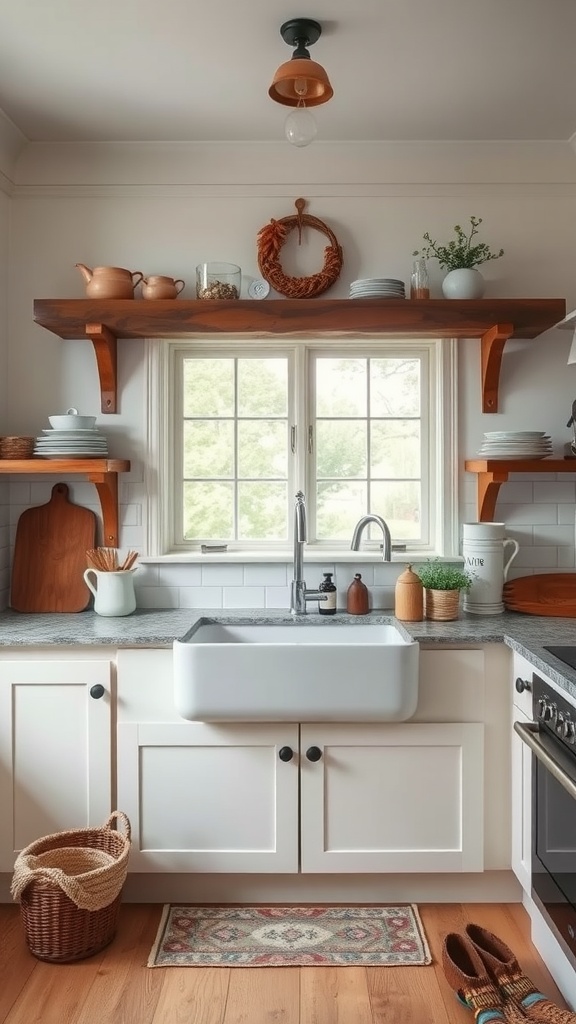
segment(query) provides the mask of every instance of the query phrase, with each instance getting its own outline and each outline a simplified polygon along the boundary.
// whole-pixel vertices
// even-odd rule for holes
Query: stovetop
[[[576,670],[576,646],[545,646],[543,649],[550,653],[565,664]]]

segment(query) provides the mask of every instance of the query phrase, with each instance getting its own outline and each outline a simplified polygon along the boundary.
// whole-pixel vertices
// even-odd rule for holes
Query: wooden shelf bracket
[[[481,338],[482,397],[482,412],[487,413],[496,413],[498,409],[498,398],[499,380],[502,355],[505,343],[514,334],[514,325],[509,323],[495,325],[483,334]]]
[[[117,339],[104,324],[96,323],[86,323],[86,335],[92,342],[94,347],[100,383],[101,399],[101,413],[117,413]]]
[[[109,547],[118,547],[119,526],[118,507],[118,474],[111,472],[95,472],[87,474],[89,481],[95,485],[98,493],[102,511],[103,527],[103,545]]]
[[[501,484],[508,481],[509,476],[508,472],[500,471],[492,471],[479,473],[477,482],[478,522],[493,522],[495,518],[495,508]]]

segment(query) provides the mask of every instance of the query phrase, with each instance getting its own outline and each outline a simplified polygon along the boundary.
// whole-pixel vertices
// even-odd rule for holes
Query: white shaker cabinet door
[[[302,872],[466,872],[483,871],[483,725],[475,723],[440,724],[346,725],[303,725],[301,740],[301,798]]]
[[[296,872],[298,868],[298,726],[293,724],[223,725],[187,722],[183,723],[118,723],[118,802],[131,819],[133,843],[130,862],[132,872]]]
[[[111,671],[109,661],[71,660],[0,660],[0,806],[2,810],[2,826],[0,830],[0,871],[11,871],[18,852],[34,840],[58,831],[103,825],[111,811]]]
[[[532,755],[530,749],[513,729],[511,741],[512,755],[511,761],[512,787],[511,801],[512,805],[512,822],[511,855],[512,868],[524,891],[531,894],[531,851],[532,843],[531,830],[532,808]],[[528,725],[532,720],[514,703],[512,714],[512,725],[517,721]]]

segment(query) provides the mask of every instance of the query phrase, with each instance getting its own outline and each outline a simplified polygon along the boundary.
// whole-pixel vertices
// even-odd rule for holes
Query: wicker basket
[[[19,899],[26,940],[30,952],[39,960],[65,963],[89,957],[108,945],[114,938],[117,926],[123,885],[126,877],[130,847],[130,823],[124,812],[116,811],[108,818],[103,827],[62,832],[39,839],[24,849],[16,860],[11,890],[14,899]],[[111,826],[115,818],[124,825],[124,833],[114,830]]]
[[[35,438],[22,436],[4,436],[0,438],[0,459],[23,460],[32,458],[35,444]]]

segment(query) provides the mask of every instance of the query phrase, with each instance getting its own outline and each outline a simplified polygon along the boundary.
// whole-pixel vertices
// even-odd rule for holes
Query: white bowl
[[[54,430],[75,430],[94,429],[96,421],[96,416],[91,416],[79,415],[77,409],[69,409],[66,414],[54,415],[48,417],[50,425]]]

